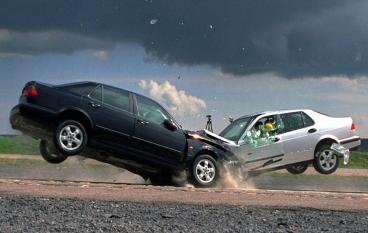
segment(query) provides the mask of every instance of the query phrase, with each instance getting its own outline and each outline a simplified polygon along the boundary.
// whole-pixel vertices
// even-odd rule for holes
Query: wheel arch
[[[217,161],[219,158],[218,154],[212,150],[207,149],[203,149],[199,151],[198,151],[194,157],[193,156],[192,163],[196,160],[196,159],[198,156],[203,155],[208,155],[212,157]]]
[[[57,115],[56,122],[57,124],[61,121],[69,119],[70,120],[75,120],[79,122],[86,128],[87,132],[88,132],[93,129],[93,124],[92,120],[86,112],[80,109],[72,108],[68,108],[61,110]]]
[[[319,141],[316,146],[314,150],[314,155],[315,155],[320,146],[327,144],[338,143],[339,141],[335,136],[329,135],[330,136],[326,136],[319,139]]]

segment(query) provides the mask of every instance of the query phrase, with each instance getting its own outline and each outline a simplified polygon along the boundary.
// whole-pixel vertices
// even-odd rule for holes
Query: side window
[[[130,105],[129,92],[124,90],[104,86],[103,89],[103,103],[111,106],[117,108],[122,109],[120,110],[130,111]]]
[[[157,124],[162,124],[166,119],[170,119],[170,117],[167,113],[160,105],[153,101],[149,99],[142,96],[136,95],[138,116],[139,116]]]
[[[102,102],[102,86],[100,85],[94,89],[89,95],[89,97],[95,100]]]
[[[282,123],[283,127],[281,130],[282,134],[283,133],[299,129],[304,128],[304,126],[302,114],[301,112],[295,112],[291,113],[281,114],[280,118],[281,118]]]
[[[81,95],[85,95],[87,94],[93,89],[94,85],[90,84],[79,84],[77,85],[73,85],[62,87],[65,89],[75,94]]]
[[[306,127],[314,125],[314,123],[313,119],[306,114],[307,113],[302,112],[303,119],[304,125],[304,127]]]
[[[277,115],[273,115],[269,116],[263,117],[256,122],[250,130],[246,133],[245,138],[245,142],[255,148],[262,146],[268,145],[274,143],[274,136],[276,136],[279,132],[280,123]]]

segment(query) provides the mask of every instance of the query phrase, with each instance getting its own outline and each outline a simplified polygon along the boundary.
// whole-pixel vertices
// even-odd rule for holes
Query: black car
[[[207,187],[215,185],[221,174],[221,161],[226,161],[231,154],[225,144],[200,134],[183,130],[170,114],[158,103],[144,96],[122,89],[103,84],[91,82],[84,82],[61,85],[52,85],[33,81],[27,83],[22,91],[19,104],[12,109],[10,119],[12,127],[40,140],[40,152],[46,161],[53,163],[60,163],[70,156],[78,154],[124,168],[156,183],[168,182],[171,176],[185,171],[190,181],[196,186]]]

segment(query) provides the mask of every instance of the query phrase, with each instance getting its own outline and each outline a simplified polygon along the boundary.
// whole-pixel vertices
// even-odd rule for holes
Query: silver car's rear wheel
[[[323,145],[316,152],[313,164],[316,170],[321,173],[324,174],[330,174],[334,172],[337,168],[339,163],[339,159],[334,151],[330,149],[330,145]]]
[[[319,161],[322,167],[327,171],[333,169],[337,162],[337,157],[333,152],[331,149],[326,149],[322,151],[320,156],[319,157]]]

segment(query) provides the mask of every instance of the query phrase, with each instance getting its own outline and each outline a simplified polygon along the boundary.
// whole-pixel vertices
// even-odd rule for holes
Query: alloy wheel
[[[61,129],[59,135],[59,142],[62,148],[67,151],[72,151],[77,149],[82,145],[83,141],[83,135],[82,131],[78,126],[74,125],[67,125]]]

